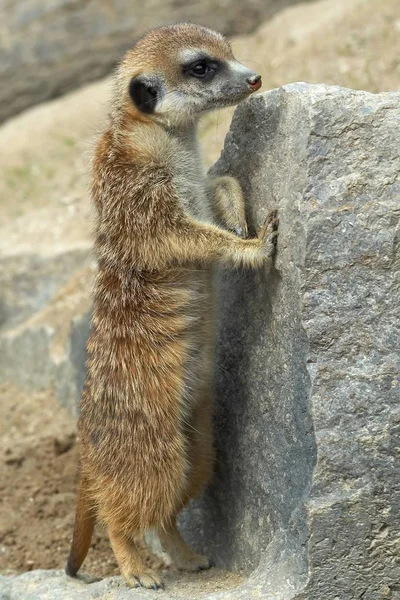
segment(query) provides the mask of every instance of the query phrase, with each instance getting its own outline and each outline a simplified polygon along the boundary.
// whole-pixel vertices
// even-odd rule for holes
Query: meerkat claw
[[[268,241],[276,238],[278,234],[278,230],[279,220],[277,214],[277,210],[275,209],[269,213],[265,219],[263,224],[259,232],[258,237],[263,240]]]
[[[144,588],[156,590],[163,587],[163,583],[160,577],[156,572],[150,570],[144,573],[135,575],[125,576],[125,580],[128,587],[135,588]]]
[[[248,237],[248,232],[247,225],[240,225],[233,227],[229,230],[231,231],[237,236],[243,239],[247,239]]]
[[[271,226],[274,231],[277,230],[278,224],[279,224],[279,220],[277,215],[278,213],[277,209],[273,209],[267,216],[265,220],[265,224],[268,226]]]

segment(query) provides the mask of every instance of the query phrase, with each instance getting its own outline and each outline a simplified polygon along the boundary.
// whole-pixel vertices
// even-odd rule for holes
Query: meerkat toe
[[[178,569],[186,571],[197,572],[202,570],[206,570],[210,568],[214,565],[213,561],[206,556],[200,555],[195,555],[185,560],[181,560],[177,565]]]
[[[157,590],[160,589],[164,589],[164,584],[159,574],[155,571],[151,570],[148,570],[143,573],[133,575],[129,575],[124,577],[126,583],[128,587],[135,588],[143,587],[144,588]]]
[[[266,220],[266,221],[271,223],[274,224],[278,219],[278,213],[277,209],[274,209],[267,215]]]
[[[258,237],[262,240],[265,245],[266,253],[267,256],[271,256],[275,251],[277,241],[279,220],[277,216],[277,210],[272,210],[267,216],[259,232]]]
[[[266,229],[272,231],[276,231],[278,228],[279,223],[279,219],[277,215],[277,210],[272,210],[267,216],[265,220],[264,225]]]

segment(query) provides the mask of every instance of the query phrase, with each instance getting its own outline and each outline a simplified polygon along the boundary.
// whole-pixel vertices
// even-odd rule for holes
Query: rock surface
[[[147,29],[159,24],[180,21],[191,21],[211,26],[228,34],[249,32],[261,21],[295,0],[254,0],[244,3],[240,0],[206,0],[202,2],[160,1],[143,2],[123,0],[112,2],[105,0],[25,0],[19,3],[12,0],[3,0],[0,9],[1,32],[0,57],[0,122],[30,106],[59,95],[88,81],[96,79],[108,73],[126,49]]]
[[[214,569],[200,574],[175,574],[171,572],[165,574],[166,591],[162,592],[143,589],[128,589],[120,577],[111,577],[98,581],[88,583],[89,579],[84,576],[80,579],[72,579],[67,577],[63,571],[49,570],[37,570],[14,577],[0,577],[0,600],[64,600],[128,600],[134,598],[162,598],[162,600],[195,600],[206,597],[210,600],[219,600],[222,592],[224,600],[229,600],[231,596],[227,588],[237,585],[241,578]]]
[[[249,201],[249,220],[259,225],[270,208],[279,207],[280,229],[276,270],[267,277],[262,273],[222,274],[217,383],[217,473],[214,485],[189,516],[194,538],[204,547],[226,568],[256,569],[262,598],[294,598],[307,600],[399,597],[399,564],[400,464],[398,455],[400,422],[399,396],[400,346],[399,312],[400,272],[399,235],[400,201],[400,94],[375,95],[332,87],[296,84],[259,96],[238,109],[216,171],[238,175]]]
[[[72,413],[76,414],[77,401],[83,382],[83,369],[90,308],[90,290],[94,269],[89,243],[46,253],[15,253],[9,256],[2,255],[0,259],[0,383],[10,382],[22,388],[39,390],[53,387],[61,403],[69,408]]]
[[[279,207],[280,233],[275,269],[269,274],[221,272],[218,336],[216,437],[218,451],[217,472],[212,488],[182,516],[183,529],[196,546],[211,553],[219,566],[249,573],[248,581],[232,590],[198,596],[217,599],[328,600],[400,598],[399,540],[400,480],[399,456],[399,319],[400,263],[398,233],[400,210],[400,94],[376,95],[320,85],[295,84],[255,97],[238,108],[221,158],[214,170],[219,173],[231,172],[239,178],[248,199],[248,221],[257,228],[270,208]],[[118,580],[110,579],[86,587],[66,579],[60,572],[32,572],[16,578],[0,578],[0,599],[41,598],[99,598],[152,597],[152,592],[113,589]],[[189,598],[171,586],[164,598]],[[84,333],[72,345],[76,356],[82,353]],[[81,360],[75,358],[75,374]]]

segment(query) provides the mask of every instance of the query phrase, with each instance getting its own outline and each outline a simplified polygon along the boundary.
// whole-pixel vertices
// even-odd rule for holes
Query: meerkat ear
[[[158,99],[158,90],[154,83],[147,80],[139,76],[131,80],[129,87],[129,93],[132,100],[136,107],[142,112],[149,114],[153,113]]]

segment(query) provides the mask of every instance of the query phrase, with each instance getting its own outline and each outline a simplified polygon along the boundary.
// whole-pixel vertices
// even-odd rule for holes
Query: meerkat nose
[[[252,90],[255,91],[259,90],[262,86],[261,75],[251,75],[253,76],[247,78],[246,80]]]

